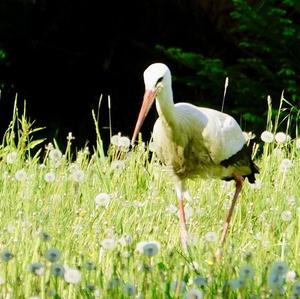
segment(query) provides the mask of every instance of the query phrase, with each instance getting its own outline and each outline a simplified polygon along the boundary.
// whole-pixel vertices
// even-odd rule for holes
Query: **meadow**
[[[95,148],[74,149],[72,133],[68,135],[64,149],[59,148],[55,141],[45,146],[43,140],[36,140],[34,135],[38,129],[27,119],[25,111],[21,116],[15,106],[14,115],[0,147],[0,298],[44,298],[211,298],[300,298],[300,181],[300,141],[289,117],[281,117],[280,112],[272,117],[269,100],[269,113],[266,122],[266,131],[257,136],[253,154],[260,169],[256,184],[245,183],[233,216],[231,227],[221,258],[217,259],[215,254],[219,247],[219,239],[225,217],[234,189],[234,183],[217,180],[195,180],[188,183],[191,198],[185,202],[190,236],[190,248],[187,253],[181,249],[177,203],[173,185],[164,168],[149,150],[149,146],[143,143],[140,136],[137,146],[131,149],[129,139],[120,134],[112,136],[109,150],[105,154],[95,114],[94,118],[97,141]]]

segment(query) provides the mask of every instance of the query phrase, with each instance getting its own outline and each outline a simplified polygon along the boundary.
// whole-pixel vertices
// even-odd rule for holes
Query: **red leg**
[[[182,197],[180,198],[179,199],[179,213],[180,225],[180,229],[182,245],[184,249],[187,249],[188,243],[188,234],[186,220],[184,208],[183,197]]]
[[[180,229],[181,239],[182,245],[184,250],[187,250],[188,246],[188,233],[186,221],[184,206],[184,202],[185,186],[183,181],[181,180],[179,180],[175,182],[175,184],[177,196],[179,203],[179,211]]]
[[[232,216],[235,205],[240,192],[241,191],[244,179],[242,176],[234,174],[234,178],[236,182],[236,188],[231,204],[230,208],[226,217],[226,219],[223,227],[223,231],[221,237],[221,246],[223,246],[225,242],[229,226]]]

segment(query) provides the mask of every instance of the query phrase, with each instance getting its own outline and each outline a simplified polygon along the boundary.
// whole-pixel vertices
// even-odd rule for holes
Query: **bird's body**
[[[231,116],[212,109],[202,108],[186,103],[179,103],[174,105],[173,117],[178,121],[168,121],[162,115],[158,118],[154,126],[153,133],[153,148],[158,157],[163,163],[169,167],[173,174],[177,176],[181,179],[192,178],[197,176],[203,178],[215,178],[228,179],[232,178],[232,173],[238,172],[243,176],[251,175],[251,164],[245,138],[240,128],[236,122]],[[229,166],[225,162],[239,152],[242,154]]]
[[[218,178],[227,180],[234,179],[236,183],[236,191],[227,217],[224,226],[220,242],[224,243],[234,206],[241,189],[244,177],[247,177],[252,184],[255,180],[254,174],[258,172],[258,168],[253,162],[241,129],[237,122],[229,115],[213,109],[198,107],[188,103],[180,103],[174,104],[171,83],[171,75],[167,65],[156,63],[149,66],[144,73],[145,89],[146,89],[143,102],[136,125],[132,140],[134,141],[153,102],[156,98],[156,106],[159,117],[154,125],[153,134],[153,148],[158,157],[168,168],[174,180],[177,196],[179,200],[179,209],[181,228],[181,235],[183,244],[187,245],[187,232],[183,201],[186,192],[185,187],[185,179],[198,176],[204,178]]]

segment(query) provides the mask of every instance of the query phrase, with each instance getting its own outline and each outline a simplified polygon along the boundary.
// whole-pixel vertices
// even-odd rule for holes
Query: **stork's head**
[[[171,74],[169,69],[165,64],[161,63],[153,63],[155,64],[151,64],[144,72],[144,75],[145,91],[151,91],[155,93],[155,95],[160,92],[163,87],[171,84]]]
[[[143,102],[139,114],[132,139],[133,144],[147,115],[149,110],[153,103],[155,98],[166,88],[171,88],[171,74],[169,68],[165,64],[161,63],[154,63],[149,66],[144,72],[145,93],[143,98]]]

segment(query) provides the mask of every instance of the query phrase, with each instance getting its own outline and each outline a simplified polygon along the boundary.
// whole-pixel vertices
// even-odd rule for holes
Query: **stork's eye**
[[[157,80],[156,85],[157,87],[158,83],[160,83],[163,79],[163,77],[161,77]]]

